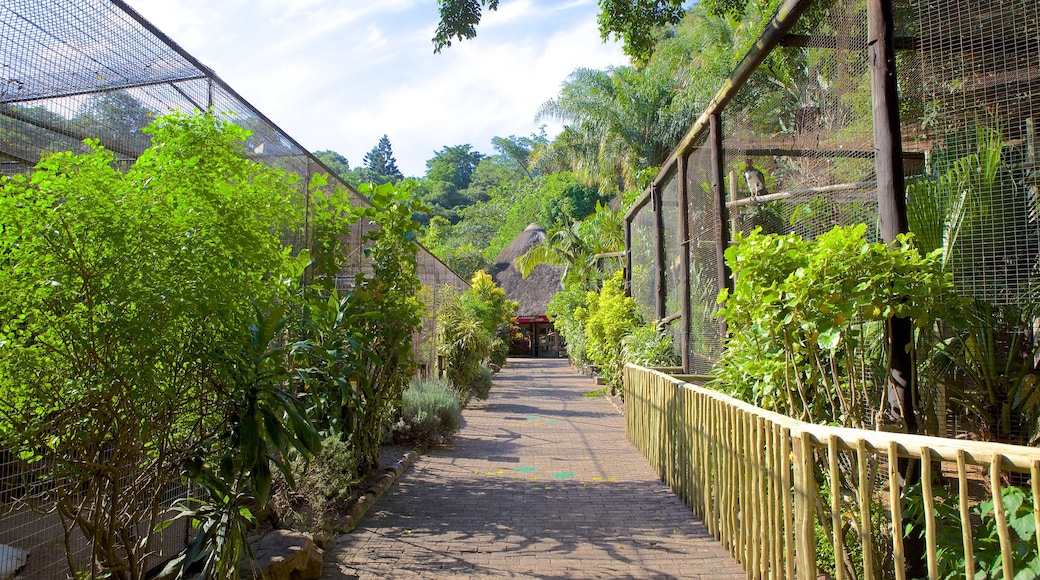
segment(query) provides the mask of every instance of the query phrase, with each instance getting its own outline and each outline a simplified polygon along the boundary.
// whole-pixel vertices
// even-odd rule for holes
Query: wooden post
[[[730,241],[729,221],[727,216],[728,212],[726,205],[726,188],[724,174],[724,156],[721,126],[721,119],[719,113],[713,113],[710,117],[710,134],[709,138],[711,149],[712,177],[715,196],[714,226],[716,233],[716,251],[718,279],[718,285],[720,289],[725,288],[732,290],[732,283],[729,269],[725,262],[725,251]],[[720,320],[720,338],[724,338],[726,334],[725,320]]]
[[[679,200],[680,266],[682,271],[681,282],[681,356],[683,373],[691,373],[691,323],[690,316],[692,307],[690,271],[690,245],[689,222],[687,171],[688,155],[684,154],[678,157],[678,167],[677,176],[679,188]]]
[[[730,171],[729,176],[729,197],[730,201],[727,205],[727,209],[734,207],[735,211],[730,212],[730,232],[741,232],[739,220],[740,211],[736,204],[740,201],[739,184],[737,173],[736,171]]]
[[[891,0],[867,0],[868,40],[873,108],[873,121],[880,227],[882,240],[892,243],[898,235],[909,231],[907,216],[896,72],[893,5]],[[886,386],[889,404],[888,419],[897,424],[907,433],[916,433],[918,429],[914,410],[915,392],[913,365],[910,354],[913,337],[913,322],[906,318],[893,318],[888,321],[889,341],[889,365]],[[904,536],[904,546],[908,575],[914,577],[926,576],[924,543],[915,533]],[[899,470],[904,490],[920,472],[909,459],[900,458]]]
[[[656,293],[656,304],[655,315],[658,321],[662,320],[667,316],[666,305],[667,279],[665,253],[665,241],[663,211],[663,193],[657,185],[651,185],[651,201],[654,218],[655,234],[655,265],[656,275],[655,279]]]
[[[624,269],[625,291],[626,296],[631,297],[632,295],[631,289],[632,283],[632,225],[630,220],[627,216],[624,223],[625,253],[624,258]]]

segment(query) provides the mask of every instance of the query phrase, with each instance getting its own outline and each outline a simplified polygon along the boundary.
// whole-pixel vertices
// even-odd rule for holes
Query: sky
[[[387,134],[400,170],[407,176],[424,176],[427,160],[443,147],[467,144],[480,153],[493,154],[492,137],[529,136],[545,125],[549,138],[559,132],[560,124],[552,119],[535,120],[540,104],[557,96],[562,84],[577,67],[601,69],[628,64],[619,42],[602,43],[596,26],[597,0],[502,0],[497,11],[485,12],[474,39],[456,42],[434,55],[432,40],[439,17],[435,0],[140,0],[126,0],[129,5],[228,83],[233,89],[309,151],[332,149],[346,157],[352,168],[363,165],[363,157]]]

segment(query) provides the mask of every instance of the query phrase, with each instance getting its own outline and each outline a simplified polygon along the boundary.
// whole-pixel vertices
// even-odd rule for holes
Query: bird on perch
[[[763,173],[754,167],[751,159],[747,159],[743,175],[748,186],[751,199],[756,197],[768,194]]]

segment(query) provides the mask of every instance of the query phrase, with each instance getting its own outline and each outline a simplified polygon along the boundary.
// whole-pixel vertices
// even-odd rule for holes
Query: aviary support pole
[[[690,315],[692,306],[691,299],[690,246],[688,194],[687,172],[688,154],[681,154],[677,160],[677,177],[679,188],[679,222],[680,242],[681,294],[681,362],[684,373],[691,373],[691,324]]]
[[[725,261],[725,252],[730,242],[728,211],[726,204],[726,191],[722,129],[720,116],[717,112],[711,114],[709,120],[709,137],[711,152],[712,176],[715,200],[714,224],[716,235],[716,250],[718,285],[720,289],[725,288],[732,290],[732,283],[730,270]],[[726,324],[724,320],[720,320],[720,338],[724,338],[726,334]]]
[[[893,243],[899,234],[908,232],[897,79],[894,33],[894,14],[892,0],[868,0],[868,45],[870,64],[877,185],[881,237],[886,242]],[[888,321],[889,339],[889,365],[886,386],[889,404],[888,419],[908,433],[916,433],[918,429],[914,406],[916,386],[913,382],[913,363],[910,353],[913,337],[913,322],[906,318],[893,318]],[[904,538],[907,572],[914,577],[928,575],[924,565],[924,545],[914,534],[907,534]],[[899,473],[905,489],[920,472],[904,457],[899,462]]]

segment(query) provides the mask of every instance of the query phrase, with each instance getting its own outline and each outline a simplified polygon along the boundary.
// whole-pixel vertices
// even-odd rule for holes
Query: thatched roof
[[[544,316],[549,302],[555,293],[560,289],[563,269],[542,264],[536,267],[525,280],[513,264],[517,257],[525,253],[534,245],[546,239],[546,231],[533,222],[497,256],[491,275],[495,282],[504,289],[509,298],[518,302],[519,306],[516,317],[531,317]]]

